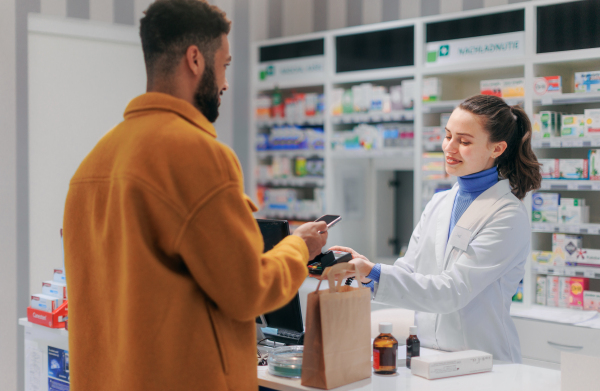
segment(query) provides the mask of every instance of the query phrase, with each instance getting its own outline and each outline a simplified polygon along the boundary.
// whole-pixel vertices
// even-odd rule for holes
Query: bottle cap
[[[417,335],[417,326],[410,326],[409,330],[409,334],[412,335]]]
[[[383,322],[379,324],[379,332],[382,333],[388,334],[392,333],[393,328],[392,323],[388,322]]]

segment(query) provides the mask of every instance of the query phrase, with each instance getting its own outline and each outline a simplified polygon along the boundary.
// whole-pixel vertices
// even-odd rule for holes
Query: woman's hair
[[[484,95],[477,95],[463,101],[458,107],[479,117],[484,128],[488,132],[490,141],[494,143],[503,141],[507,142],[507,149],[495,159],[499,175],[503,179],[508,179],[514,195],[521,200],[525,197],[526,193],[539,188],[542,180],[539,164],[531,146],[532,130],[530,121],[524,110],[519,105],[511,106],[507,105],[504,100],[496,96]]]

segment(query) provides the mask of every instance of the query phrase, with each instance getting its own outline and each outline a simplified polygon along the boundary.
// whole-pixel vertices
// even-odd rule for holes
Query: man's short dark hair
[[[213,65],[215,51],[221,46],[221,34],[229,34],[231,23],[220,9],[201,0],[157,0],[147,8],[145,16],[141,19],[140,34],[148,78],[152,79],[156,74],[166,76],[172,73],[189,46],[196,45],[204,57],[208,67]]]

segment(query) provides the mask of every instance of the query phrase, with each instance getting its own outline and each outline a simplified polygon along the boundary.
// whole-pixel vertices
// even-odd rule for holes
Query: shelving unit
[[[325,95],[326,106],[322,119],[325,135],[325,174],[321,182],[325,195],[325,212],[343,215],[343,222],[330,232],[329,243],[349,245],[376,262],[391,263],[395,258],[395,247],[390,245],[390,232],[398,231],[398,216],[390,211],[400,208],[411,209],[412,213],[401,219],[411,230],[418,220],[425,204],[435,189],[454,184],[452,178],[426,179],[422,171],[423,152],[441,152],[441,142],[423,140],[424,132],[440,125],[440,113],[451,113],[463,99],[478,93],[480,80],[524,78],[526,96],[506,99],[509,105],[521,104],[530,116],[542,110],[581,113],[586,108],[600,108],[600,93],[573,93],[573,72],[600,70],[600,47],[537,54],[538,33],[537,18],[540,7],[576,2],[568,0],[547,0],[515,4],[454,14],[419,18],[327,31],[322,33],[260,42],[253,47],[252,100],[261,92],[271,91],[277,86],[288,91],[319,87]],[[460,18],[461,22],[474,17],[523,10],[523,30],[510,33],[519,37],[519,54],[489,58],[484,56],[463,62],[431,64],[427,62],[428,50],[427,34],[430,25]],[[412,27],[414,40],[413,62],[401,66],[340,72],[337,67],[337,38],[407,27]],[[407,79],[414,79],[416,86],[414,106],[412,110],[383,113],[364,113],[333,116],[331,110],[332,89],[368,82],[378,85],[390,86]],[[333,150],[330,145],[335,131],[350,129],[357,124],[375,124],[400,122],[414,125],[413,147],[377,150]],[[306,61],[321,64],[320,70],[311,74],[298,72],[287,78],[260,81],[256,76],[269,65],[278,66],[278,61],[260,61],[259,51],[264,47],[306,41],[323,39],[323,55],[300,60],[300,68]],[[600,147],[600,138],[585,137],[576,139],[556,138],[531,141],[538,157],[583,158],[589,148]],[[563,232],[584,234],[584,246],[600,247],[600,224],[563,225],[535,223],[533,229],[532,249],[536,250],[547,249],[551,232]],[[588,197],[592,204],[591,222],[600,223],[600,199],[595,192],[600,190],[600,181],[572,180],[543,180],[541,191],[569,191],[568,197]],[[534,79],[539,76],[562,76],[563,94],[539,96],[533,91]],[[442,93],[437,102],[421,102],[423,78],[436,77],[442,81]],[[541,271],[529,261],[524,280],[524,307],[535,303],[535,275]],[[281,123],[255,120],[253,105],[250,120],[254,124],[253,131]],[[253,145],[249,145],[253,164],[268,154],[284,154],[289,152],[256,152]],[[397,196],[410,193],[410,201],[404,198],[399,206]],[[398,190],[397,183],[406,184],[408,179],[412,185]],[[531,196],[523,201],[531,212]],[[347,201],[362,204],[348,208]],[[279,183],[292,185],[291,181]],[[581,271],[591,276],[591,271]],[[255,187],[249,192],[255,195]],[[293,125],[301,122],[288,121]]]

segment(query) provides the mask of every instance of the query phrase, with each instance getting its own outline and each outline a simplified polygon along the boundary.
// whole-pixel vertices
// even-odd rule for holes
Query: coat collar
[[[148,92],[133,99],[128,105],[123,116],[127,118],[135,114],[139,114],[145,111],[154,111],[159,110],[172,112],[180,116],[201,130],[216,138],[217,136],[214,126],[207,120],[205,116],[192,105],[182,99],[177,98],[171,95],[155,92]]]
[[[494,206],[498,200],[502,198],[511,191],[509,180],[505,179],[499,181],[481,194],[473,201],[465,211],[455,226],[460,227],[472,232],[479,220],[487,214],[495,213],[496,209]],[[445,267],[452,248],[453,247],[447,244],[451,241],[452,237],[444,241],[444,246],[442,262],[442,267]],[[445,234],[444,239],[448,237],[449,219],[445,223]],[[436,258],[438,257],[437,248],[441,246],[436,241]],[[451,202],[448,210],[452,210],[453,205]],[[455,196],[452,196],[452,202],[454,201]],[[438,235],[440,230],[438,226]]]

